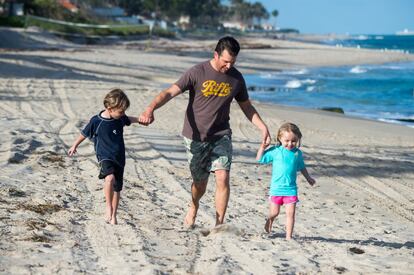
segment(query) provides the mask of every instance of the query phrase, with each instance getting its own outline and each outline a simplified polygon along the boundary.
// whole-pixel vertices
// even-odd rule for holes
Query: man
[[[216,209],[216,226],[224,223],[224,218],[229,198],[230,190],[229,182],[232,154],[231,131],[229,121],[230,106],[234,97],[247,118],[260,129],[262,136],[262,144],[270,144],[270,137],[268,129],[250,102],[245,82],[241,73],[233,67],[240,49],[239,43],[232,37],[227,36],[220,39],[217,44],[213,58],[189,69],[178,81],[156,96],[139,118],[141,124],[148,125],[154,121],[154,111],[164,105],[170,100],[184,91],[189,90],[189,100],[182,133],[186,147],[190,169],[193,180],[191,189],[192,193],[192,200],[185,218],[184,224],[189,227],[193,227],[195,222],[200,200],[205,193],[210,172],[215,173],[216,185],[215,199]]]

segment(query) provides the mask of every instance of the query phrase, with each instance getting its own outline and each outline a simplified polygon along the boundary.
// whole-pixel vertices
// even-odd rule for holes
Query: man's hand
[[[181,88],[175,84],[173,84],[168,88],[163,91],[155,97],[153,101],[149,104],[145,111],[139,116],[138,121],[141,124],[147,126],[152,123],[155,119],[154,118],[154,111],[156,110],[165,104],[170,100],[176,96],[181,93]]]
[[[262,136],[262,144],[266,146],[270,145],[271,141],[271,139],[268,128],[267,127],[254,107],[251,103],[250,100],[247,100],[242,102],[238,102],[239,105],[241,109],[247,118],[257,127],[261,130]]]
[[[270,145],[271,141],[271,137],[269,132],[267,128],[267,127],[263,130],[262,131],[262,144],[266,147]]]
[[[143,125],[147,126],[152,123],[155,119],[154,118],[153,111],[149,109],[148,109],[141,113],[141,114],[138,119],[138,122]]]

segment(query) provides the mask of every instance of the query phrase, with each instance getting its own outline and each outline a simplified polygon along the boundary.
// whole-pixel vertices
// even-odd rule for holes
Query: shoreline
[[[316,108],[308,108],[301,106],[290,105],[286,105],[275,103],[267,103],[262,101],[256,100],[251,100],[257,104],[266,104],[277,107],[297,108],[303,112],[312,111],[319,111],[324,113],[327,115],[342,115],[349,118],[358,120],[362,120],[366,121],[383,123],[389,125],[393,125],[411,128],[414,128],[414,119],[396,119],[398,118],[393,119],[389,118],[390,119],[382,118],[371,118],[367,116],[363,116],[347,113],[348,112],[341,113],[335,110],[323,110],[326,109],[342,109],[342,108],[335,106]]]
[[[36,33],[17,34],[27,50],[35,39],[39,42],[30,50],[0,51],[0,125],[4,130],[0,138],[0,236],[0,272],[7,274],[65,274],[82,273],[105,274],[165,273],[190,274],[222,274],[234,272],[244,274],[295,273],[344,273],[410,274],[413,248],[414,216],[412,209],[414,181],[414,128],[350,117],[330,112],[254,102],[256,108],[274,136],[279,126],[286,121],[292,121],[299,126],[303,135],[302,149],[309,172],[318,181],[313,188],[298,174],[299,203],[293,241],[284,240],[285,213],[282,209],[271,234],[263,234],[263,226],[268,210],[267,196],[271,174],[270,166],[256,164],[255,158],[261,139],[260,133],[244,115],[236,103],[232,103],[230,118],[234,156],[231,175],[231,194],[224,226],[214,228],[215,220],[214,175],[210,176],[206,194],[201,201],[195,229],[183,228],[183,222],[190,198],[191,179],[181,133],[189,93],[179,95],[155,113],[155,122],[148,127],[136,125],[124,128],[127,161],[117,226],[107,225],[104,220],[105,202],[92,142],[82,142],[75,157],[69,158],[66,152],[89,118],[101,110],[103,97],[111,88],[118,87],[125,91],[132,103],[127,115],[138,116],[164,86],[176,80],[189,67],[210,58],[216,41],[181,41],[161,39],[154,41],[139,41],[112,46],[75,46],[65,41]],[[244,73],[268,69],[293,69],[305,66],[398,60],[414,60],[414,56],[404,56],[397,53],[380,54],[374,51],[332,48],[324,46],[286,41],[259,39],[250,42],[256,46],[271,45],[270,49],[243,49],[236,66]],[[62,51],[46,50],[46,46],[67,49]]]
[[[372,113],[351,112],[344,110],[341,104],[335,104],[313,107],[308,107],[301,105],[278,103],[276,99],[270,97],[267,99],[254,98],[254,94],[257,92],[262,93],[277,93],[285,90],[304,92],[302,86],[307,86],[306,81],[311,80],[316,82],[315,77],[316,72],[311,73],[307,70],[316,70],[323,69],[327,70],[334,69],[352,70],[355,68],[359,69],[360,68],[366,69],[361,73],[357,73],[362,75],[366,73],[366,71],[385,66],[401,66],[411,65],[414,69],[414,61],[398,61],[400,62],[395,62],[380,64],[367,64],[349,65],[333,66],[315,67],[309,66],[301,68],[276,71],[267,71],[245,74],[245,78],[253,78],[253,84],[247,83],[249,93],[256,101],[261,103],[268,102],[269,104],[280,105],[289,107],[292,106],[312,110],[320,110],[341,113],[347,116],[366,119],[373,121],[380,121],[393,124],[402,125],[408,127],[414,128],[414,118],[411,116],[396,115],[380,116],[378,114]],[[284,85],[277,82],[273,83],[260,81],[262,75],[266,75],[269,74],[271,79],[273,74],[279,75],[280,74],[284,76],[276,79],[281,80],[285,83]],[[288,82],[298,82],[293,84],[298,86],[292,87],[288,87]],[[306,80],[300,77],[303,74],[307,74]]]

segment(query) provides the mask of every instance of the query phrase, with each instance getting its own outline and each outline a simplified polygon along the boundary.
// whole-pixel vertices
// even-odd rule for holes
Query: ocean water
[[[330,67],[316,68],[268,73],[245,75],[251,99],[264,102],[292,106],[297,106],[314,109],[333,107],[342,108],[346,116],[347,115],[401,124],[414,127],[414,63],[398,63],[394,64]]]
[[[382,51],[398,51],[408,53],[414,53],[414,35],[355,35],[349,37],[345,39],[333,39],[322,41],[322,43],[338,46],[349,47],[354,47],[374,49],[378,49]]]

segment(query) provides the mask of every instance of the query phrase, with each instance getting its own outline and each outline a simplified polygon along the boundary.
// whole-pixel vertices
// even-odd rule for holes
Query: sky
[[[261,2],[269,12],[277,9],[279,14],[276,20],[276,25],[281,28],[293,28],[297,29],[302,33],[306,33],[325,34],[330,33],[347,34],[395,34],[396,31],[407,29],[414,31],[414,0],[253,0],[249,2]],[[275,23],[272,18],[270,23]]]

